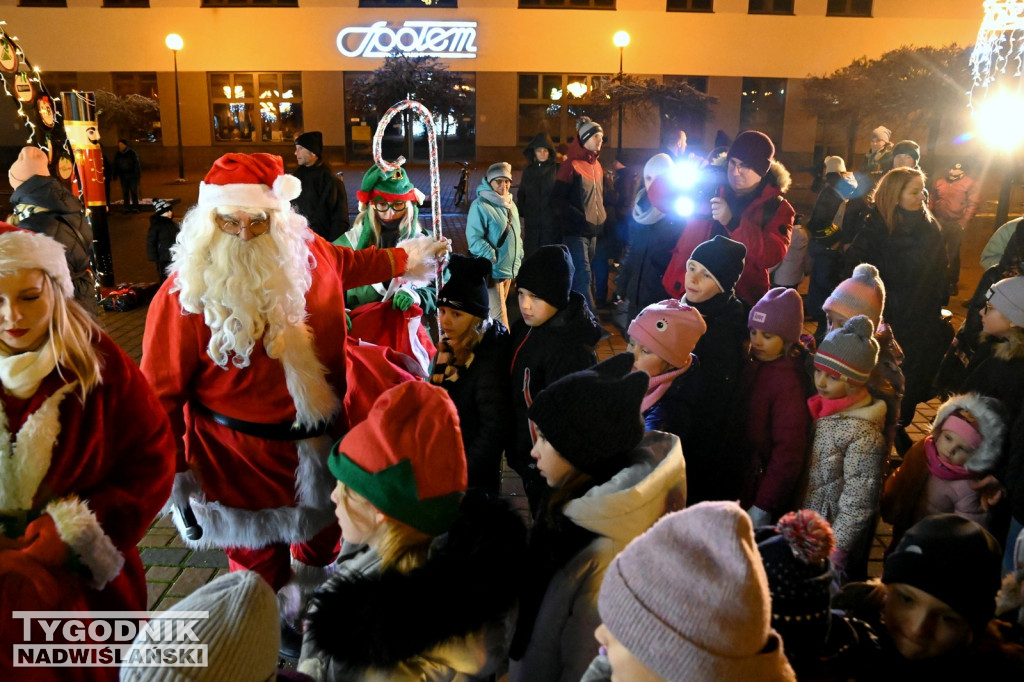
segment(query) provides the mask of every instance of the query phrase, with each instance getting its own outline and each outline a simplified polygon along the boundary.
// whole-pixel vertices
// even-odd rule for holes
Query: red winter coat
[[[739,386],[739,423],[735,424],[737,432],[746,434],[746,451],[750,464],[746,489],[741,501],[744,508],[754,505],[777,516],[791,509],[798,482],[805,468],[808,452],[811,418],[806,401],[810,394],[810,381],[804,369],[803,353],[795,357],[791,355],[769,362],[750,360],[744,369]]]
[[[743,244],[747,250],[744,267],[735,288],[736,296],[752,307],[770,288],[769,270],[783,261],[789,247],[795,212],[791,204],[782,197],[791,184],[790,173],[781,163],[774,161],[763,181],[760,193],[739,216],[734,215],[731,228],[709,218],[697,217],[689,219],[673,251],[673,258],[687,258],[699,244],[721,234]],[[765,208],[769,201],[776,204],[774,211]],[[726,196],[730,193],[721,188],[718,196]]]
[[[964,175],[959,180],[951,181],[944,177],[937,180],[934,184],[931,194],[931,210],[940,224],[945,225],[951,221],[965,229],[977,211],[980,203],[980,188],[973,178]]]
[[[102,360],[102,383],[88,394],[83,404],[77,392],[54,369],[26,401],[0,391],[0,448],[4,461],[0,468],[0,510],[26,510],[39,515],[20,537],[0,537],[0,678],[43,680],[117,679],[117,668],[34,668],[19,675],[1,672],[10,664],[13,643],[22,641],[22,621],[11,618],[14,610],[53,610],[144,611],[148,607],[145,571],[136,546],[170,493],[174,468],[174,442],[165,412],[138,367],[103,333],[95,342]],[[32,643],[43,643],[41,631],[32,637]],[[76,554],[80,569],[68,562]]]

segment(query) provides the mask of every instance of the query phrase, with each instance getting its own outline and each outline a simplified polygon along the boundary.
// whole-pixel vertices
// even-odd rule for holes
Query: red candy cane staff
[[[406,159],[400,155],[394,163],[382,159],[382,139],[389,123],[394,116],[405,109],[410,109],[416,112],[423,121],[427,133],[429,154],[430,190],[432,217],[432,233],[435,239],[440,240],[443,236],[441,223],[440,196],[440,185],[436,133],[433,119],[429,109],[419,102],[412,100],[403,100],[391,106],[379,122],[372,141],[372,149],[374,162],[383,172],[395,171],[404,164]],[[439,263],[435,277],[435,289],[439,297],[443,279],[442,274],[443,266]],[[437,328],[440,329],[439,312],[435,311],[437,318]]]

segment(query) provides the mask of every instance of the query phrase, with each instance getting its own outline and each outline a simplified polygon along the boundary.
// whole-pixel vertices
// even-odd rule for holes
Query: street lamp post
[[[165,40],[166,45],[172,52],[174,59],[175,104],[176,108],[177,153],[178,161],[178,183],[185,182],[181,125],[180,102],[177,57],[177,52],[183,48],[183,40],[180,35],[173,33],[168,35]]]
[[[623,84],[623,62],[624,48],[630,43],[630,36],[628,32],[624,31],[617,31],[613,37],[613,44],[619,48],[620,56],[618,79],[621,88]],[[622,144],[622,131],[623,109],[622,100],[620,95],[617,114],[617,156],[621,158]]]

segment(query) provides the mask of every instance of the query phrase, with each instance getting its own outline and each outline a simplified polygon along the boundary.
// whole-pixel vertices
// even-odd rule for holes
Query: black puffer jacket
[[[557,379],[596,364],[597,359],[594,347],[601,338],[604,331],[587,306],[579,293],[571,292],[569,305],[557,313],[546,323],[537,327],[529,327],[521,320],[514,325],[512,333],[511,388],[513,402],[515,436],[514,445],[507,454],[509,461],[529,463],[532,444],[527,415],[529,406],[540,392]]]
[[[558,166],[555,162],[555,150],[553,142],[547,133],[538,133],[524,149],[523,154],[527,161],[527,165],[523,170],[516,196],[516,203],[524,223],[524,240],[525,254],[529,255],[540,246],[561,243],[561,234],[550,201]],[[539,148],[549,149],[549,159],[544,162],[536,162],[535,151]]]
[[[497,494],[500,486],[500,460],[511,432],[512,415],[508,368],[510,333],[500,322],[494,321],[484,334],[478,345],[474,348],[472,361],[467,366],[458,368],[457,380],[442,380],[439,385],[447,391],[457,409],[468,468],[469,488],[480,488]]]
[[[93,233],[91,226],[85,218],[81,202],[58,180],[50,176],[34,175],[17,188],[11,197],[16,213],[28,206],[39,207],[31,210],[31,214],[18,220],[17,227],[47,235],[62,244],[66,249],[66,256],[74,287],[75,299],[91,312],[96,312],[96,298],[92,268]]]
[[[708,413],[717,424],[727,419],[738,384],[739,379],[747,360],[746,344],[749,334],[747,324],[747,310],[741,301],[730,292],[721,293],[701,303],[686,303],[697,309],[705,321],[707,330],[697,343],[693,352],[700,361],[706,390],[705,405]]]

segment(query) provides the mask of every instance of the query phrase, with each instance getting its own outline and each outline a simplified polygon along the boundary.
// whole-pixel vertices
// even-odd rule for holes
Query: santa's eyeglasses
[[[389,209],[398,212],[405,210],[408,201],[402,200],[397,200],[390,202],[382,200],[374,200],[372,204],[375,210],[380,213],[387,212]]]
[[[234,215],[227,215],[215,214],[215,220],[220,230],[232,236],[238,236],[243,229],[247,229],[252,235],[257,236],[264,234],[270,230],[270,217],[264,214],[246,216],[243,220]]]

